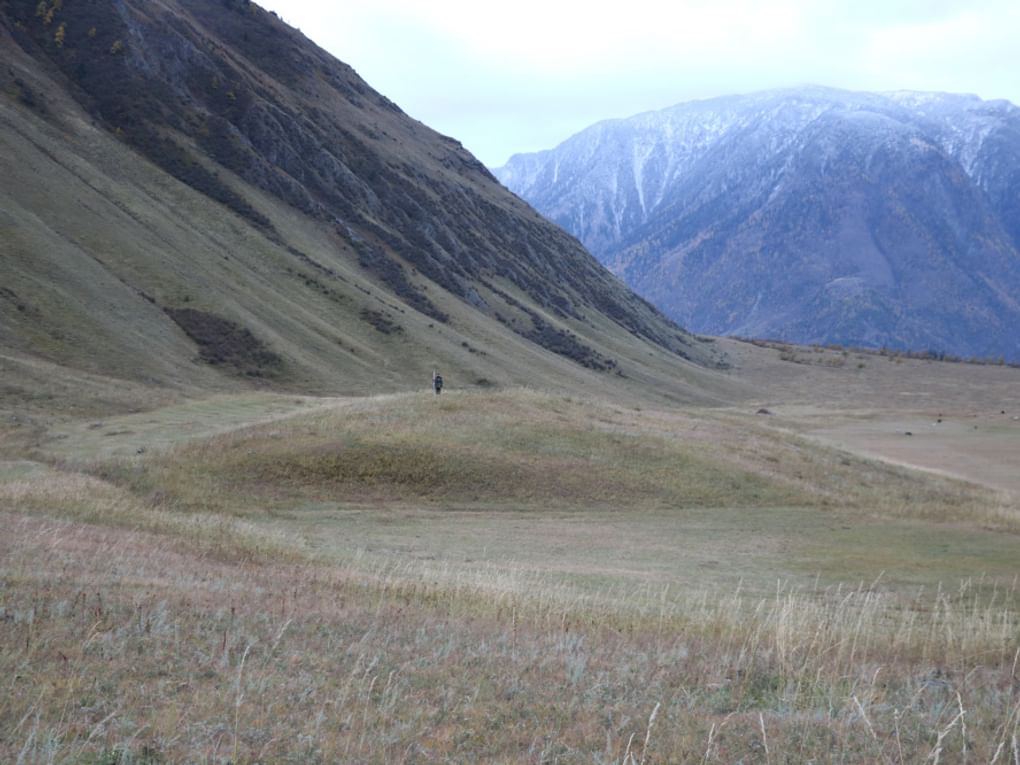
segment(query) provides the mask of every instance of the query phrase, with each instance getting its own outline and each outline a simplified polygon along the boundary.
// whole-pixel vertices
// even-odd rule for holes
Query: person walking
[[[443,385],[443,377],[434,370],[433,373],[433,386],[434,392],[437,396],[441,393]]]

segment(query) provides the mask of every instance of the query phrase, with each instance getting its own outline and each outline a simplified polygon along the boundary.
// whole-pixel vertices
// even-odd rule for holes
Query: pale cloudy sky
[[[673,0],[618,0],[614,2],[559,0],[501,0],[498,4],[468,0],[256,0],[358,71],[370,85],[400,105],[410,115],[459,140],[488,166],[502,165],[512,153],[550,148],[595,121],[666,107],[687,100],[808,83],[863,90],[915,89],[975,93],[985,98],[1005,98],[1020,104],[1020,0]]]

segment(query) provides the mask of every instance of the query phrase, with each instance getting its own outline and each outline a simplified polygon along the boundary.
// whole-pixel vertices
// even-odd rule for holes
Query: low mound
[[[543,508],[638,507],[769,507],[803,505],[849,505],[876,508],[878,502],[961,504],[970,496],[947,481],[937,484],[906,472],[810,446],[793,436],[729,421],[725,415],[645,411],[523,390],[482,393],[406,394],[340,402],[336,406],[198,441],[143,461],[112,462],[95,469],[108,478],[184,509],[223,509],[238,513],[257,506],[293,506],[293,501],[441,503]]]

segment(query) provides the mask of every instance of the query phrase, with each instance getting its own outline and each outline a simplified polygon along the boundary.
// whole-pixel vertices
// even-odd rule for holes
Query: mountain
[[[639,383],[678,395],[697,395],[699,375],[723,362],[710,343],[685,333],[604,269],[579,243],[503,188],[459,143],[421,124],[275,15],[246,0],[112,0],[108,2],[0,0],[0,353],[159,386],[212,389],[252,385],[313,393],[396,390],[423,384],[438,365],[452,386],[521,383],[604,386]]]
[[[549,151],[516,156],[494,173],[505,185],[583,241],[600,260],[671,317],[694,331],[810,342],[942,351],[967,356],[1020,358],[1020,109],[1004,101],[985,101],[973,96],[905,92],[874,94],[808,87],[687,103],[656,112],[596,124]]]

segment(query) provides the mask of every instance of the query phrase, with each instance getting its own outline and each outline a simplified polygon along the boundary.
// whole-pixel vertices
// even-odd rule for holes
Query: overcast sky
[[[662,108],[688,100],[808,83],[860,90],[935,90],[971,93],[1020,103],[1020,0],[846,0],[619,0],[613,3],[554,0],[503,0],[494,4],[477,0],[256,0],[358,71],[367,82],[424,123],[459,140],[489,167],[503,164],[513,153],[550,148],[596,121]]]

